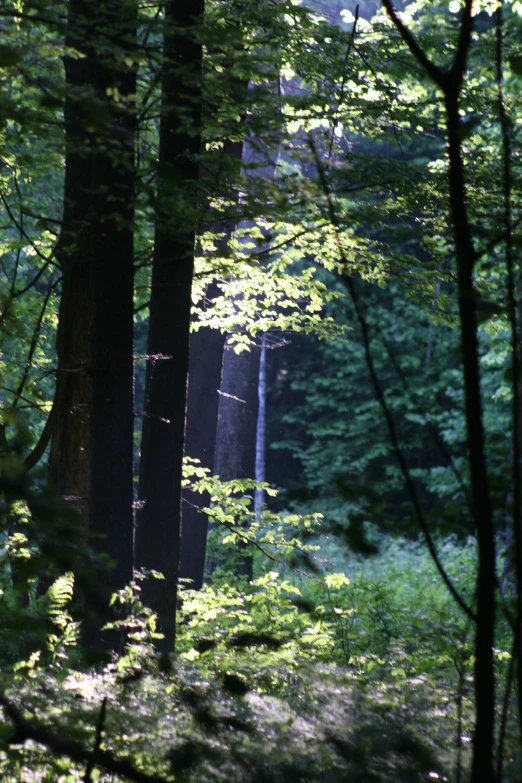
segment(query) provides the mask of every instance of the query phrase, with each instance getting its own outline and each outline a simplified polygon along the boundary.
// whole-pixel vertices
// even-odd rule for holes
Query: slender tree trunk
[[[203,20],[204,0],[183,4],[169,0],[165,6],[164,50],[157,205],[148,342],[148,358],[144,408],[139,483],[140,506],[137,517],[135,560],[137,568],[153,569],[163,574],[164,580],[149,579],[143,586],[143,600],[157,615],[164,638],[158,647],[168,652],[174,647],[180,534],[181,476],[183,451],[191,301],[195,235],[198,219],[193,190],[198,179],[198,154],[200,147],[202,49],[193,30]]]
[[[493,653],[495,622],[496,558],[494,533],[487,475],[480,381],[476,310],[473,283],[473,269],[476,258],[467,213],[465,182],[460,139],[459,94],[447,94],[446,103],[450,174],[450,206],[454,232],[458,271],[459,303],[464,380],[466,417],[473,509],[476,523],[479,554],[477,582],[477,620],[475,646],[475,687],[476,721],[473,762],[473,782],[478,783],[483,779],[493,780],[494,716],[495,690]]]
[[[64,113],[66,135],[64,201],[62,228],[56,251],[63,273],[57,337],[57,368],[55,398],[59,403],[52,434],[49,463],[49,480],[61,498],[72,503],[78,509],[83,523],[87,526],[90,463],[90,405],[91,401],[89,288],[90,284],[89,241],[89,223],[92,207],[90,132],[82,108],[82,101],[92,92],[91,71],[94,52],[80,58],[65,57],[66,95]],[[86,22],[85,2],[76,0],[69,4],[66,46],[82,52],[87,43],[84,37]]]
[[[255,478],[257,482],[265,482],[265,456],[266,446],[265,441],[266,419],[266,401],[267,391],[266,368],[266,335],[263,335],[261,348],[258,387],[258,412],[256,432]],[[259,518],[263,508],[265,492],[256,488],[254,496],[254,507],[256,518]]]
[[[449,167],[449,202],[457,269],[465,407],[473,515],[476,524],[478,545],[477,600],[475,648],[475,703],[476,715],[472,767],[472,782],[493,781],[495,777],[493,767],[495,710],[495,683],[493,654],[495,627],[495,594],[497,581],[495,563],[495,541],[486,460],[482,402],[481,397],[475,290],[473,283],[473,274],[477,258],[467,208],[465,176],[462,152],[462,126],[459,110],[460,100],[473,28],[472,0],[465,0],[461,16],[457,47],[451,68],[445,71],[433,63],[397,14],[391,0],[382,0],[383,4],[407,46],[444,95]]]

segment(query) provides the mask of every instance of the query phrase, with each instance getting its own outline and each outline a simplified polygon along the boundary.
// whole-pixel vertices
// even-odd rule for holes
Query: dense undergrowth
[[[32,653],[20,661],[30,647],[21,628],[4,630],[3,692],[5,721],[1,728],[0,771],[4,781],[57,781],[145,779],[200,781],[384,781],[459,780],[466,773],[472,734],[472,629],[441,583],[422,544],[367,531],[378,553],[366,558],[348,552],[337,541],[321,535],[315,519],[314,535],[301,548],[315,563],[314,574],[259,555],[256,577],[250,584],[231,581],[223,570],[200,592],[184,589],[179,621],[177,654],[159,660],[152,650],[156,619],[140,604],[140,581],[114,598],[122,610],[120,628],[128,634],[127,650],[99,672],[89,668],[77,645],[77,626],[69,613],[73,576],[63,575],[41,599],[31,598],[27,616],[47,618],[47,633],[36,650],[36,620],[31,631]],[[472,600],[476,550],[474,539],[444,538],[437,543],[446,567],[463,594]],[[496,673],[503,683],[509,666],[508,629],[499,621]],[[507,721],[504,752],[508,767],[518,768],[515,734]],[[295,515],[289,519],[294,535],[297,528]],[[20,656],[14,660],[17,638]],[[260,526],[257,540],[267,533]]]

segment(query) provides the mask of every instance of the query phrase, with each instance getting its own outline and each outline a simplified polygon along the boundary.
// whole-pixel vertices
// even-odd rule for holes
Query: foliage
[[[44,675],[33,678],[26,686],[20,681],[16,693],[9,692],[9,702],[16,704],[32,726],[41,724],[38,718],[50,698],[63,706],[48,719],[57,736],[66,736],[87,749],[94,741],[102,699],[108,700],[103,732],[103,747],[107,757],[123,761],[132,758],[133,768],[155,780],[170,781],[182,774],[189,781],[245,780],[278,782],[293,779],[342,781],[347,775],[356,780],[423,780],[429,771],[442,773],[428,742],[414,738],[394,700],[359,690],[347,676],[326,667],[315,670],[305,670],[291,679],[298,698],[283,698],[250,692],[239,696],[234,692],[232,675],[223,677],[220,683],[202,679],[200,671],[177,662],[171,675],[146,676],[132,682],[107,673],[103,676],[71,675],[59,684]],[[29,780],[26,770],[36,770],[43,780],[76,781],[84,776],[84,764],[69,760],[65,754],[53,758],[33,742],[13,747],[8,756],[1,754],[3,780]]]
[[[5,700],[0,763],[4,780],[85,780],[125,774],[115,758],[137,773],[192,780],[413,780],[452,774],[460,780],[472,727],[473,629],[440,582],[432,562],[416,540],[417,531],[380,406],[373,396],[357,311],[345,296],[352,280],[358,287],[376,375],[400,435],[400,447],[447,573],[471,607],[475,604],[476,549],[470,504],[455,258],[451,232],[443,108],[438,92],[383,13],[343,9],[343,25],[329,23],[337,4],[314,10],[292,2],[212,2],[199,33],[205,48],[204,145],[200,155],[201,182],[180,182],[171,218],[186,210],[199,219],[194,326],[232,331],[237,351],[246,350],[262,333],[296,333],[292,346],[273,352],[271,443],[273,480],[284,489],[257,518],[250,505],[255,481],[221,482],[195,465],[196,491],[208,494],[214,545],[232,552],[239,544],[256,551],[255,580],[245,585],[227,570],[226,556],[212,583],[199,592],[182,590],[179,658],[155,658],[156,618],[141,604],[138,580],[113,598],[120,613],[112,626],[128,644],[103,672],[86,671],[87,657],[77,646],[79,608],[73,599],[73,585],[102,602],[93,573],[94,559],[74,512],[42,489],[44,474],[29,476],[24,463],[48,420],[53,393],[61,263],[56,257],[63,210],[64,82],[61,61],[64,51],[66,3],[29,1],[3,5],[0,55],[1,259],[0,429],[2,516],[0,634]],[[495,63],[496,29],[492,2],[477,2],[467,78],[463,85],[460,122],[469,214],[478,256],[473,284],[477,309],[486,445],[495,524],[501,534],[512,511],[510,460],[514,378],[506,268],[506,238],[515,252],[520,248],[520,3],[504,3],[504,62]],[[138,113],[135,306],[140,320],[147,311],[156,198],[162,6],[139,3],[136,104]],[[402,16],[433,63],[444,66],[456,50],[462,3],[420,0],[405,5]],[[510,601],[500,597],[494,663],[501,690],[511,677]],[[504,779],[519,779],[520,754],[507,694],[504,756],[512,761]],[[502,132],[507,130],[512,146],[510,177],[512,224],[508,238],[503,227],[506,189]],[[255,162],[240,165],[224,148],[246,135]],[[83,101],[85,121],[95,129],[105,122],[99,106]],[[204,292],[215,279],[223,295],[208,305]],[[499,80],[508,117],[499,122]],[[225,244],[224,223],[237,227]],[[102,772],[84,771],[95,757]]]

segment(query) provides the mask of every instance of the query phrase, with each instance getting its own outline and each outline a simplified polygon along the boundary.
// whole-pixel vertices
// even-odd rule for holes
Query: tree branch
[[[448,74],[442,69],[434,64],[419,45],[411,32],[399,17],[395,8],[391,0],[382,0],[384,6],[389,16],[403,40],[417,60],[424,68],[429,75],[438,86],[445,90],[448,79]],[[472,1],[466,0],[467,3]]]

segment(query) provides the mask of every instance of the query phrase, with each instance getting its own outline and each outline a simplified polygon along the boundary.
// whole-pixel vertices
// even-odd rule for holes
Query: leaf
[[[325,582],[328,588],[340,589],[344,586],[350,585],[350,581],[345,574],[341,573],[326,575]]]

